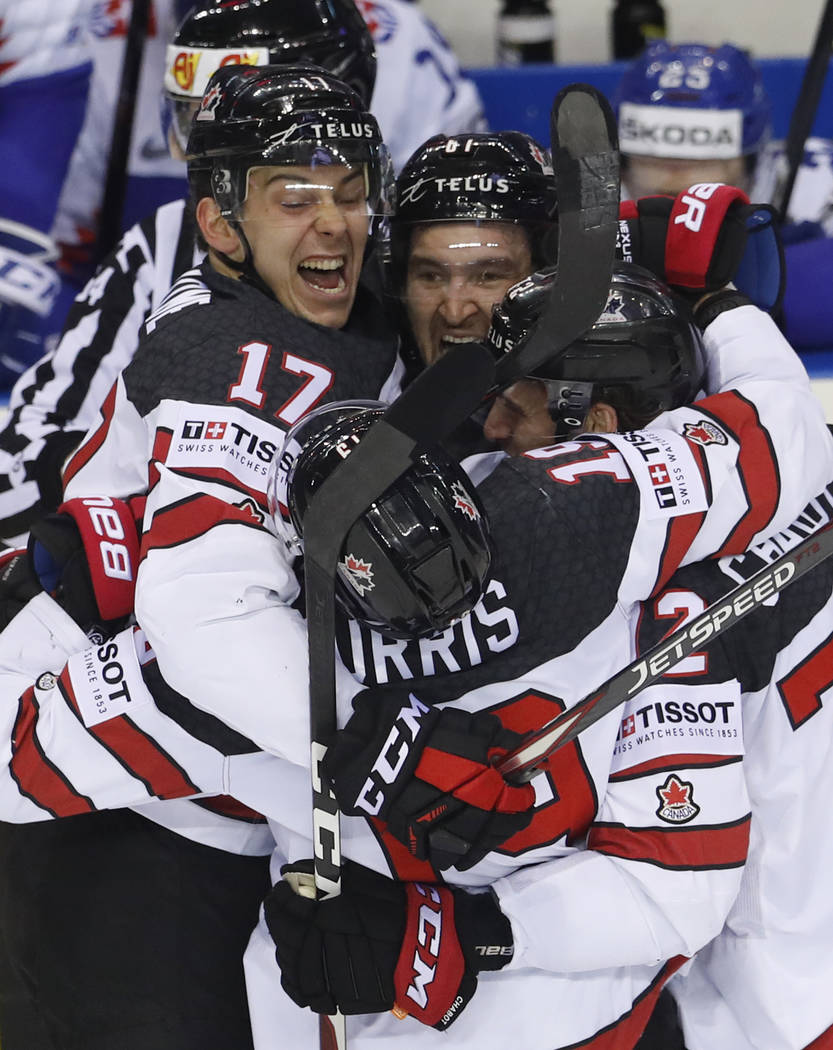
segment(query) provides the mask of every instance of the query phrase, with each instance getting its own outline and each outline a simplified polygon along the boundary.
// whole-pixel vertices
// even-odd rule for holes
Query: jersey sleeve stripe
[[[141,558],[145,557],[151,550],[172,548],[188,542],[208,532],[216,526],[231,523],[261,528],[261,523],[255,521],[250,511],[236,507],[210,496],[199,495],[182,500],[156,512],[149,531],[143,536]]]
[[[39,744],[35,732],[40,708],[34,696],[34,687],[30,687],[21,697],[12,737],[12,755],[9,767],[10,773],[22,794],[55,817],[65,817],[93,811],[95,807],[88,797],[75,791],[62,774],[46,757]]]
[[[665,585],[680,565],[684,556],[690,548],[705,519],[705,513],[697,513],[677,517],[672,520],[667,530],[665,546],[663,552],[656,582],[651,592],[652,596],[657,594]]]
[[[663,755],[631,767],[620,770],[611,774],[608,780],[613,783],[633,780],[663,772],[670,772],[678,770],[682,767],[716,768],[733,764],[742,761],[742,755],[732,756],[701,754],[677,754],[673,755]]]
[[[88,733],[99,741],[127,772],[144,784],[150,795],[160,798],[180,798],[200,793],[200,788],[191,781],[185,772],[162,748],[135,725],[127,716],[121,715],[87,728]],[[58,686],[68,705],[83,723],[68,671],[65,670],[58,681]]]
[[[264,487],[257,488],[244,484],[237,475],[221,468],[190,468],[172,467],[168,466],[169,470],[180,476],[192,479],[201,480],[228,485],[241,493],[241,499],[244,495],[259,503],[264,502]]]
[[[774,515],[780,499],[780,475],[770,435],[762,425],[755,406],[736,391],[729,391],[706,399],[709,407],[719,421],[732,431],[739,445],[738,462],[738,473],[746,495],[749,510],[734,527],[716,556],[743,551],[748,547],[756,533],[764,531]]]
[[[592,826],[588,839],[588,848],[603,854],[627,860],[649,863],[665,869],[678,870],[704,870],[742,866],[745,862],[748,848],[751,814],[747,815],[739,820],[728,824],[703,826],[688,828],[629,828],[619,824],[599,823]]]
[[[651,983],[633,1003],[631,1010],[589,1039],[563,1048],[563,1050],[619,1050],[623,1047],[632,1047],[636,1045],[656,1006],[661,990],[670,977],[688,960],[682,956],[677,956],[666,963],[655,977]]]
[[[74,455],[70,458],[65,467],[63,476],[65,487],[74,476],[88,463],[104,444],[115,409],[117,385],[115,383],[111,388],[101,407],[103,419],[100,425],[88,440],[84,442]]]
[[[266,822],[266,818],[260,813],[231,797],[223,795],[224,796],[213,796],[195,800],[198,805],[207,810],[244,822],[261,824]]]

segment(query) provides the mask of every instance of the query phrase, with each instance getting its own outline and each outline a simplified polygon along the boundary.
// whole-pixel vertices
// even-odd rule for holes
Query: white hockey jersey
[[[694,654],[673,670],[674,688],[696,695],[703,683],[739,682],[743,691],[744,775],[752,808],[749,852],[740,890],[723,930],[671,984],[679,1004],[687,1050],[823,1050],[833,1044],[833,1005],[829,993],[833,976],[833,904],[825,876],[833,861],[830,806],[833,778],[830,752],[833,739],[833,564],[828,560],[741,622],[704,653]],[[640,634],[645,645],[653,644],[665,631],[720,598],[729,589],[833,519],[833,485],[811,504],[793,527],[744,556],[683,568],[645,609]],[[659,730],[653,710],[648,730]]]

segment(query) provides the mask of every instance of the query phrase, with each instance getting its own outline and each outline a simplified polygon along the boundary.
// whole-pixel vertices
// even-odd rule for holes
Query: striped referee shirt
[[[130,362],[136,350],[142,323],[160,304],[176,278],[201,260],[203,253],[196,247],[194,222],[182,199],[161,206],[154,214],[128,230],[73,303],[57,346],[22,375],[11,392],[7,422],[0,434],[0,537],[11,545],[21,541],[35,519],[55,509],[61,501],[63,464],[97,417],[97,410],[120,372]]]

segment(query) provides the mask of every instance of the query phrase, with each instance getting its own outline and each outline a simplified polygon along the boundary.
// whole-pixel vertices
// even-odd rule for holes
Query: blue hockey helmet
[[[627,68],[614,94],[613,103],[618,119],[620,147],[623,154],[678,158],[690,160],[723,159],[759,153],[768,140],[771,132],[771,106],[760,73],[747,52],[729,44],[713,47],[700,44],[671,44],[663,39],[651,43]]]
[[[49,332],[53,309],[60,290],[60,278],[51,264],[58,254],[49,236],[15,221],[2,219],[0,223],[0,389],[9,389],[25,371],[43,355],[45,349],[44,340]]]

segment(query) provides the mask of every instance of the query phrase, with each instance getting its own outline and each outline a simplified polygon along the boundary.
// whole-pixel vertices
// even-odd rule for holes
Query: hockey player
[[[651,197],[621,204],[618,254],[627,262],[638,260],[653,273],[667,276],[679,301],[674,309],[691,310],[702,329],[722,310],[753,301],[730,284],[742,282],[757,303],[776,300],[782,280],[780,245],[769,208],[751,204],[741,190],[721,183],[701,183],[681,192],[677,197]],[[673,405],[678,386],[673,380],[673,369],[680,367],[678,340],[670,328],[666,340],[658,336],[651,368],[647,366],[645,353],[615,326],[597,336],[600,344],[620,345],[623,357],[613,369],[620,378],[612,391],[605,388],[610,375],[608,355],[602,354],[598,361],[569,349],[497,395],[490,407],[483,426],[486,439],[514,456],[584,431],[607,432],[640,428]],[[514,288],[494,311],[487,339],[499,353],[523,340],[540,312],[556,273],[551,269],[534,274]],[[617,305],[623,320],[637,321],[639,308],[625,294]],[[698,224],[684,221],[693,208],[701,216]],[[680,375],[679,381],[684,388],[688,375]]]
[[[392,267],[395,292],[402,297],[413,342],[410,365],[416,370],[432,363],[453,344],[485,338],[492,308],[516,281],[548,262],[548,234],[552,235],[555,209],[555,196],[549,152],[528,136],[516,131],[434,137],[425,142],[410,158],[397,178],[395,215],[392,224]]]
[[[671,989],[678,1001],[688,1050],[806,1050],[823,1050],[833,1040],[833,1013],[828,992],[833,975],[826,945],[830,943],[833,911],[820,873],[828,869],[831,846],[827,800],[831,791],[829,683],[833,620],[833,572],[829,560],[711,643],[670,670],[654,705],[639,698],[622,711],[621,749],[628,748],[628,764],[638,768],[651,760],[664,715],[684,709],[699,688],[732,689],[738,681],[742,690],[744,774],[752,812],[749,851],[739,894],[718,937],[700,951]],[[681,625],[815,530],[833,522],[830,486],[791,527],[743,556],[683,568],[641,610],[638,641],[643,649],[655,643],[674,625]],[[683,775],[696,794],[701,772],[694,767]]]
[[[162,427],[175,426],[172,460],[191,457],[200,499],[182,505],[197,546],[203,548],[215,525],[222,536],[229,532],[213,514],[220,507],[241,554],[259,530],[257,495],[281,430],[315,403],[343,393],[394,396],[397,382],[397,341],[372,294],[358,285],[363,263],[379,237],[391,172],[376,123],[353,91],[317,67],[270,67],[218,69],[192,133],[190,171],[196,201],[195,214],[210,255],[200,268],[186,272],[145,326],[147,349],[132,362],[121,382]],[[59,1041],[90,1040],[100,1030],[120,1050],[133,1029],[154,1046],[207,1045],[245,1047],[250,1039],[241,990],[241,945],[252,925],[266,872],[258,857],[256,886],[243,870],[269,846],[263,819],[236,804],[214,800],[207,803],[159,803],[139,816],[122,810],[116,831],[108,825],[58,844],[65,879],[77,883],[83,874],[71,858],[81,843],[112,891],[133,902],[117,945],[105,936],[67,938],[77,951],[97,954],[99,960],[67,957],[67,946],[53,938],[38,945],[36,968],[40,1006]],[[170,942],[190,942],[203,961],[196,969],[174,951],[165,953],[168,975],[136,953],[124,958],[126,925],[136,923],[127,941],[133,946],[149,916],[166,928]],[[160,856],[176,857],[185,872],[198,853],[202,875],[182,879],[183,900],[160,892],[151,875],[165,868]],[[119,396],[115,390],[105,409],[113,436],[122,424],[145,426],[132,400],[110,412]],[[84,878],[71,921],[83,923],[99,890]],[[8,919],[18,924],[44,901],[33,901],[22,885]],[[132,1000],[100,992],[99,986],[123,979],[127,967]],[[187,904],[202,899],[226,914],[210,921]],[[129,485],[144,491],[148,478],[146,462]],[[220,887],[206,898],[197,887],[213,883]],[[224,908],[222,893],[234,894],[234,907]],[[161,494],[167,484],[154,476],[154,491]],[[76,983],[71,1000],[66,994],[70,973]],[[124,854],[144,858],[136,870]],[[77,973],[88,983],[79,990]],[[173,413],[165,422],[158,411]]]
[[[289,5],[276,0],[242,0],[236,5],[217,5],[185,16],[167,50],[164,79],[166,123],[182,147],[187,118],[198,104],[208,73],[230,61],[310,62],[347,77],[367,101],[373,94],[372,110],[400,150],[400,164],[415,145],[432,133],[481,126],[479,99],[471,82],[461,77],[456,60],[418,9],[399,0],[363,4],[370,28],[357,16],[352,0],[303,0]],[[119,246],[79,296],[68,317],[61,345],[24,376],[11,394],[9,419],[0,435],[0,537],[13,544],[21,540],[35,518],[58,505],[61,495],[60,469],[69,452],[80,442],[110,386],[135,352],[140,324],[161,302],[174,280],[203,257],[194,240],[195,228],[183,200],[175,200],[126,233]],[[87,160],[77,174],[84,179],[96,168],[90,154],[106,155],[100,121],[87,129],[93,137],[83,148]],[[410,91],[418,84],[423,104],[417,112],[391,83],[411,64]],[[76,207],[95,187],[79,193],[78,185],[71,195]],[[65,230],[67,242],[78,238]],[[375,75],[374,45],[379,60]]]
[[[674,195],[685,187],[700,182],[725,181],[748,191],[754,200],[771,201],[787,171],[783,143],[771,143],[770,104],[759,72],[747,53],[727,43],[717,48],[699,44],[678,44],[655,40],[627,68],[613,97],[618,117],[624,188],[632,199],[658,193]],[[826,290],[833,263],[833,243],[828,236],[833,230],[833,142],[812,137],[807,143],[790,204],[785,250],[788,277],[783,307],[785,332],[799,351],[833,344],[833,322]]]

